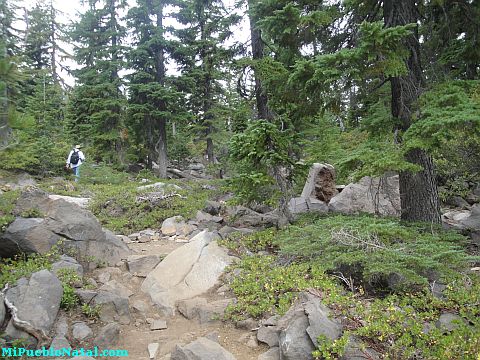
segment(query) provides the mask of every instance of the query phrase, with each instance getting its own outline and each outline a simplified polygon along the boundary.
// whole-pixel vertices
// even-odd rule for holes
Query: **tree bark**
[[[261,31],[257,25],[257,20],[253,12],[255,0],[248,0],[249,12],[248,11],[249,16],[252,50],[252,60],[257,61],[263,59],[264,55],[264,45],[261,36]],[[257,113],[258,119],[273,120],[273,115],[269,109],[268,104],[268,97],[262,85],[258,70],[254,69],[255,85],[255,94]]]
[[[416,173],[406,172],[400,172],[401,219],[411,221],[419,221],[435,223],[441,223],[439,200],[433,161],[430,155],[422,149],[411,149],[404,158],[414,164],[419,165],[424,169]],[[409,53],[406,65],[408,72],[405,76],[391,78],[391,112],[393,117],[397,122],[395,133],[397,141],[401,142],[401,134],[409,128],[412,122],[413,114],[418,112],[417,102],[424,86],[420,56],[420,47],[418,29],[415,29],[412,34],[406,37],[404,44]],[[394,0],[384,0],[384,20],[385,28],[417,23],[419,13],[415,0],[398,1]]]
[[[11,130],[8,124],[8,92],[6,80],[0,83],[0,150],[8,144],[8,140],[10,136]],[[6,44],[5,31],[2,26],[2,33],[0,39],[0,61],[5,63],[5,69],[8,65],[8,60],[7,49]]]
[[[158,166],[157,175],[161,178],[167,178],[167,166],[168,162],[167,153],[167,137],[166,120],[163,114],[157,119],[158,139],[155,148],[157,162]],[[164,49],[162,44],[157,50],[155,54],[156,80],[161,86],[165,86],[165,76],[166,72],[165,67]],[[156,26],[157,32],[163,32],[163,2],[159,1],[156,5]],[[159,100],[157,104],[159,110],[163,112],[166,110],[166,105],[163,100]]]

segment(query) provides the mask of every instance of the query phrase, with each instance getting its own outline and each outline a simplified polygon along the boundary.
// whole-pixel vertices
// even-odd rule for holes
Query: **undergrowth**
[[[480,280],[478,274],[468,270],[478,259],[467,256],[462,247],[466,239],[455,233],[420,224],[405,224],[393,219],[380,219],[369,216],[341,216],[313,217],[309,216],[301,219],[295,224],[283,230],[264,230],[248,236],[237,235],[222,243],[242,258],[231,270],[237,275],[232,277],[230,286],[238,301],[227,308],[226,317],[235,321],[248,317],[260,318],[283,313],[289,308],[300,292],[307,291],[319,296],[324,304],[328,305],[334,317],[341,318],[344,329],[343,335],[335,341],[319,338],[319,348],[312,353],[316,359],[339,359],[353,339],[376,351],[386,359],[465,359],[478,360],[480,345]],[[452,324],[453,329],[448,330],[440,325],[439,317],[446,312],[459,316],[459,321]],[[436,280],[446,285],[442,296],[434,295],[431,288]],[[377,281],[393,273],[398,274],[396,286]]]

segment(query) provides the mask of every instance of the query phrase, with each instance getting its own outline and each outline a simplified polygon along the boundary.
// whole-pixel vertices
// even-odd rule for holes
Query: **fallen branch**
[[[136,198],[136,202],[143,202],[147,201],[155,205],[159,202],[170,198],[177,197],[184,199],[186,199],[186,197],[181,195],[177,193],[167,194],[166,195],[162,193],[149,193],[149,194],[137,196]]]
[[[5,305],[10,312],[13,325],[18,329],[27,333],[37,339],[37,350],[47,346],[50,344],[52,339],[47,335],[43,329],[37,329],[27,321],[21,320],[18,316],[18,309],[8,300],[6,296],[6,292],[9,288],[9,284],[7,283],[0,293],[3,298]]]

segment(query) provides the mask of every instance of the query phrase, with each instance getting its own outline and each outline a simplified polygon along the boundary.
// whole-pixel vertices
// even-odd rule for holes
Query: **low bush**
[[[280,253],[314,261],[321,261],[323,267],[331,273],[353,282],[367,290],[382,291],[403,291],[414,287],[419,290],[434,281],[448,282],[458,277],[458,273],[479,259],[467,255],[464,250],[466,238],[453,231],[445,231],[438,227],[422,224],[405,224],[395,219],[378,218],[371,216],[352,216],[337,215],[319,218],[308,224],[293,225],[278,233],[274,242],[280,249]]]

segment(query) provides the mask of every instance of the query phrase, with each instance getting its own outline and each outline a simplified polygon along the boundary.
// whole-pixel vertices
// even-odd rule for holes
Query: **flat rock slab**
[[[127,264],[129,272],[137,276],[142,277],[146,277],[150,271],[151,271],[157,266],[160,261],[160,257],[157,255],[132,255],[127,258]]]
[[[215,241],[212,241],[214,234],[206,231],[203,231],[197,235],[187,244],[175,250],[166,257],[146,278],[142,285],[142,290],[151,296],[152,300],[165,315],[173,315],[175,312],[175,305],[177,301],[192,298],[202,294],[206,292],[216,284],[227,266],[232,262],[232,258],[227,254],[225,250],[219,247]]]
[[[170,360],[235,360],[236,358],[229,352],[217,343],[213,341],[206,338],[200,338],[187,345],[183,346],[177,345],[174,351],[172,352]]]
[[[151,325],[150,330],[154,331],[157,330],[163,330],[167,329],[167,324],[165,320],[154,320],[152,324]]]

